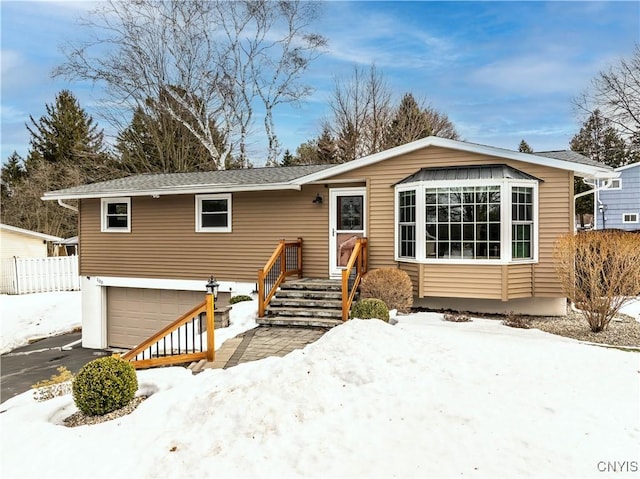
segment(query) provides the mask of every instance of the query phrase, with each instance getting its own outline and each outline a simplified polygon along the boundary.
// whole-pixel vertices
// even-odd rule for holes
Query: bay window
[[[537,260],[537,200],[538,180],[527,178],[488,180],[430,181],[410,181],[417,179],[415,175],[396,185],[396,259],[426,262],[472,262],[505,263]]]

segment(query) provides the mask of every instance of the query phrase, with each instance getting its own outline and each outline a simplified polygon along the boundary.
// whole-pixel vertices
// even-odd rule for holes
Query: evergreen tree
[[[523,139],[520,143],[518,149],[519,152],[527,153],[531,153],[535,152],[533,150],[527,142]]]
[[[386,148],[402,145],[428,136],[438,136],[443,138],[458,139],[458,135],[455,128],[446,115],[441,113],[430,107],[422,107],[415,99],[411,93],[407,93],[403,97],[394,114],[387,130],[386,139]]]
[[[604,117],[599,110],[596,109],[585,122],[579,133],[574,136],[570,143],[571,150],[578,152],[591,159],[608,165],[614,168],[628,164],[630,160],[625,142],[611,124],[610,120]]]
[[[284,152],[282,162],[281,160],[280,166],[291,166],[296,164],[296,160],[294,156],[293,156],[288,148]]]
[[[337,163],[336,146],[335,142],[328,127],[325,124],[321,134],[316,141],[318,153],[318,163],[325,164],[332,164]]]
[[[15,165],[21,163],[17,156],[12,159],[6,173],[17,179],[12,183],[10,200],[3,201],[1,213],[2,222],[19,227],[53,235],[66,237],[75,235],[77,230],[77,215],[68,209],[62,208],[54,202],[40,200],[44,192],[112,178],[113,174],[108,168],[109,158],[103,142],[103,133],[83,109],[71,92],[64,90],[57,95],[53,105],[46,105],[47,114],[43,116],[37,121],[30,115],[31,125],[26,126],[31,135],[29,152],[25,164],[24,173],[18,173],[19,169]],[[3,167],[3,184],[5,179],[5,171]]]
[[[161,95],[159,101],[147,101],[145,109],[138,107],[134,112],[130,125],[119,134],[116,149],[120,154],[120,168],[127,173],[208,171],[217,169],[217,163],[211,159],[209,152],[202,142],[197,139],[182,121],[177,120],[160,105],[170,103],[174,111],[184,107],[166,93]],[[212,120],[209,129],[212,133],[214,146],[219,149],[224,149],[225,140]],[[225,168],[249,167],[230,155],[225,160]],[[174,86],[173,91],[184,96],[184,91]],[[192,108],[198,108],[197,104]]]

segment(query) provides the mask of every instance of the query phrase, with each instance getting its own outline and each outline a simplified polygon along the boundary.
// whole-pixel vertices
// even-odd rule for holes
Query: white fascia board
[[[426,138],[345,163],[300,178],[294,182],[301,185],[316,182],[388,159],[415,151],[424,147],[432,146],[502,158],[572,171],[586,176],[598,178],[605,178],[618,177],[613,171],[605,168],[551,158],[526,153],[522,153],[494,147],[464,142],[431,136]]]
[[[2,229],[24,235],[44,240],[53,242],[58,241],[62,241],[64,238],[37,232],[16,227],[4,224],[0,224],[0,229]]]
[[[97,285],[105,287],[137,288],[148,289],[174,290],[191,291],[201,291],[204,295],[206,292],[206,285],[209,278],[205,278],[202,280],[190,280],[170,279],[148,278],[120,277],[98,276],[93,277]],[[255,283],[248,283],[229,281],[219,281],[219,292],[223,292],[238,293],[238,291],[246,291],[248,288],[255,289]]]
[[[123,190],[104,192],[93,192],[73,194],[66,194],[56,195],[45,193],[41,199],[45,201],[49,200],[82,199],[124,197],[159,196],[212,193],[239,192],[262,191],[289,190],[300,190],[301,186],[297,184],[285,183],[278,183],[276,184],[230,185],[206,185],[175,187],[163,189],[145,190]]]
[[[636,167],[640,166],[640,162],[636,162],[634,163],[633,163],[616,168],[615,171],[617,171],[617,172]]]

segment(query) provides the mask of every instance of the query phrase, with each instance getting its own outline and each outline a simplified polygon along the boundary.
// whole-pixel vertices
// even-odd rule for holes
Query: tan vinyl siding
[[[100,233],[100,200],[83,200],[80,218],[82,236],[80,260],[81,275],[185,279],[207,279],[212,273],[219,280],[257,282],[257,271],[267,261],[280,239],[292,240],[300,237],[304,239],[303,258],[305,275],[323,277],[328,276],[328,200],[321,205],[311,203],[322,187],[313,186],[293,191],[233,193],[232,202],[232,233],[195,233],[195,195],[162,196],[156,199],[149,197],[131,197],[131,233]]]
[[[521,265],[510,265],[506,267],[506,273],[503,278],[503,282],[506,286],[508,299],[525,298],[532,296],[533,281],[532,274],[533,265],[529,264],[525,264]]]
[[[404,271],[408,274],[413,286],[414,291],[420,291],[420,265],[415,263],[399,263],[398,266],[399,269]]]
[[[452,297],[471,297],[481,299],[502,299],[501,283],[502,277],[502,265],[485,265],[481,266],[465,265],[424,264],[423,269],[423,290],[424,296]]]
[[[539,186],[539,263],[532,268],[529,288],[535,296],[562,296],[553,266],[553,246],[558,236],[571,230],[572,173],[563,170],[495,157],[480,155],[434,147],[430,147],[335,177],[340,180],[368,178],[370,209],[368,229],[370,252],[370,269],[394,265],[394,184],[424,167],[442,167],[478,164],[506,164],[544,180]],[[422,289],[418,296],[443,296],[508,299],[503,297],[501,267],[486,265],[439,265],[425,264]],[[517,278],[517,286],[507,288],[507,296],[517,298],[525,294],[521,278]],[[442,285],[433,275],[441,272],[446,280]],[[509,266],[509,271],[515,267],[517,272],[523,265]],[[491,281],[477,280],[486,277]]]

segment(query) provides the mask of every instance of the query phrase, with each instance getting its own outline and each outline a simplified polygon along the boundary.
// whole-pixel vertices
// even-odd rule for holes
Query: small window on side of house
[[[232,218],[232,205],[231,194],[213,194],[209,195],[196,195],[196,232],[231,232]]]
[[[639,223],[639,217],[638,213],[624,213],[623,215],[622,222],[625,223]]]
[[[611,181],[611,185],[609,189],[621,189],[622,185],[621,179],[614,179]]]
[[[129,233],[131,230],[131,199],[128,197],[124,197],[120,198],[103,198],[101,201],[101,232],[120,232]]]

